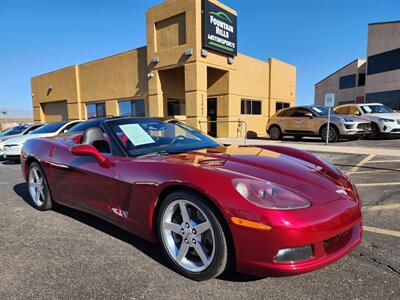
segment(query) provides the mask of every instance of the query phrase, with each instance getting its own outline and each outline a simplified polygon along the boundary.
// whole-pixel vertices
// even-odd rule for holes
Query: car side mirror
[[[80,144],[81,145],[76,145],[71,147],[70,150],[73,155],[80,156],[91,156],[95,158],[101,167],[108,168],[111,166],[111,162],[104,156],[94,147],[92,145]]]
[[[313,117],[312,113],[305,113],[305,117],[307,117],[311,119],[313,118]]]
[[[356,113],[355,111],[353,115],[360,116],[362,114],[358,111],[356,111]]]

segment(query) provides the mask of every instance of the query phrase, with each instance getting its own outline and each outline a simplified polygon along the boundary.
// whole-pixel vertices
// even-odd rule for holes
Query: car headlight
[[[344,117],[337,117],[340,121],[345,122],[349,122],[354,123],[354,121],[352,119]]]
[[[377,120],[380,122],[394,122],[396,121],[392,119],[380,118]]]
[[[280,186],[271,183],[267,181],[241,178],[232,180],[233,185],[238,193],[247,200],[256,205],[263,208],[277,210],[290,210],[306,208],[310,206],[310,202],[298,195]]]

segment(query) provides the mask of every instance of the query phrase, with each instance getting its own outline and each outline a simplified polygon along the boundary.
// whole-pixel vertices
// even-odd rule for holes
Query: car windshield
[[[328,108],[323,106],[312,106],[310,107],[312,111],[316,113],[317,115],[322,116],[327,116],[328,114]],[[336,115],[336,113],[335,112],[331,110],[330,114],[332,115]]]
[[[107,120],[104,118],[100,118],[102,119],[97,119],[83,122],[78,124],[74,126],[66,132],[71,133],[83,132],[87,129],[91,127],[97,127],[105,120]]]
[[[390,108],[384,105],[362,105],[361,108],[363,112],[363,113],[367,114],[382,113],[393,113],[394,111]]]
[[[27,127],[22,125],[20,125],[9,129],[1,133],[0,132],[0,137],[3,137],[18,134],[23,132]]]
[[[50,133],[56,132],[58,130],[68,122],[57,122],[59,123],[46,124],[41,127],[37,128],[37,129],[32,131],[31,134],[35,134]]]
[[[110,129],[112,133],[130,156],[156,155],[162,153],[176,153],[207,148],[213,148],[221,146],[210,137],[195,129],[181,122],[164,122],[160,120],[151,118],[129,118],[127,119],[122,119],[107,121],[104,124]]]

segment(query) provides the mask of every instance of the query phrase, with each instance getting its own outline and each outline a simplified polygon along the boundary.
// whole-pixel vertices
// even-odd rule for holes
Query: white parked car
[[[36,129],[37,129],[43,125],[41,124],[21,124],[23,125],[18,125],[5,131],[1,133],[0,134],[0,159],[3,155],[3,147],[7,140],[20,136],[27,135],[29,134]]]
[[[45,124],[37,129],[32,131],[29,135],[25,135],[12,138],[6,141],[3,145],[3,159],[19,159],[21,152],[22,147],[24,143],[28,140],[33,138],[50,137],[55,136],[59,134],[67,131],[81,121],[77,120],[76,121],[64,122],[53,123],[49,124]]]
[[[380,103],[367,103],[363,104],[348,104],[337,106],[334,110],[336,113],[344,115],[355,115],[360,117],[366,120],[371,121],[371,138],[376,138],[383,134],[400,134],[400,113],[393,110],[391,108]]]
[[[11,138],[18,136],[25,135],[29,134],[30,132],[36,129],[41,126],[43,125],[41,124],[21,124],[4,131],[0,133],[0,142],[4,141]]]

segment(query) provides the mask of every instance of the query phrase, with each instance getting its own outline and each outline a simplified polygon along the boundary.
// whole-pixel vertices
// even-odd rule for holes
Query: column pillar
[[[163,117],[164,115],[163,97],[163,93],[161,87],[160,77],[157,70],[153,70],[151,73],[153,74],[153,77],[149,79],[148,84],[148,108],[145,110],[147,111],[149,116],[152,117]]]
[[[204,121],[207,121],[207,64],[197,62],[195,63],[186,64],[184,68],[185,80],[185,102],[186,108],[187,124],[194,127],[199,129],[205,132],[207,131],[207,123]]]

